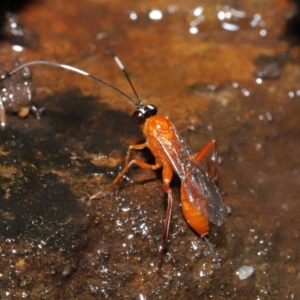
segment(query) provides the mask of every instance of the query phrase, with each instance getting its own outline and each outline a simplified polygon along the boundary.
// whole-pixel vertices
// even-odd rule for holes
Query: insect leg
[[[92,196],[87,199],[90,200],[97,198],[100,194],[101,194],[108,190],[113,186],[119,182],[123,177],[126,171],[134,164],[135,164],[144,169],[153,170],[155,170],[161,167],[161,165],[159,164],[151,165],[142,161],[134,159],[129,162],[130,163],[125,164],[125,166],[124,167],[113,181],[113,182],[103,188],[98,192]]]
[[[128,150],[126,154],[125,160],[125,164],[124,164],[125,166],[128,165],[130,156],[131,150],[141,150],[147,147],[148,146],[146,142],[145,143],[133,145],[130,145],[128,148]],[[121,181],[120,181],[116,184],[118,184],[117,192],[120,188]]]
[[[205,241],[208,248],[213,258],[213,261],[217,263],[218,261],[217,255],[216,254],[213,248],[213,247],[209,241],[207,237],[208,236],[203,236],[204,241]]]
[[[166,242],[168,238],[170,220],[171,216],[171,211],[173,202],[172,191],[170,187],[170,183],[172,178],[173,172],[172,166],[166,165],[168,166],[164,166],[162,174],[163,180],[163,190],[168,196],[168,202],[166,216],[165,220],[163,236],[162,240],[162,244],[159,255],[158,262],[158,273],[162,276],[161,269]]]
[[[122,176],[119,175],[123,172],[123,175],[130,166],[126,168],[129,164],[129,160],[131,149],[140,150],[144,148],[148,146],[147,145],[146,143],[141,143],[143,144],[131,145],[129,146],[127,152],[125,159],[125,162],[124,167],[115,179],[111,184],[107,186],[102,189],[97,193],[92,196],[89,197],[88,200],[91,200],[95,198],[107,190],[115,184],[117,184],[122,178]],[[124,170],[125,168],[125,172]],[[118,177],[120,176],[120,178]]]
[[[130,145],[127,152],[125,160],[125,164],[126,166],[129,162],[129,158],[130,156],[131,150],[141,150],[147,147],[148,146],[146,142],[145,143],[134,145]]]
[[[191,156],[191,161],[196,165],[202,160],[205,158],[206,158],[207,170],[208,176],[214,181],[218,180],[217,179],[218,173],[218,151],[217,142],[214,140],[212,140],[206,144],[200,151],[195,154]],[[211,169],[210,160],[208,154],[212,147],[214,147],[214,164],[213,173]]]

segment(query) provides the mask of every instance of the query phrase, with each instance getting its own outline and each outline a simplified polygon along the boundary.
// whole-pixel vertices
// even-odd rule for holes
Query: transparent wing
[[[175,171],[181,179],[181,182],[185,188],[190,202],[209,220],[216,225],[219,226],[223,224],[225,219],[225,208],[219,191],[215,184],[209,177],[205,171],[201,169],[199,165],[192,163],[190,159],[192,152],[174,127],[173,128],[175,139],[171,142],[162,135],[156,137],[164,151],[170,160]]]
[[[213,181],[209,177],[199,166],[193,166],[192,170],[190,175],[183,180],[182,179],[182,184],[185,186],[190,202],[194,204],[197,209],[199,209],[203,206],[202,201],[202,197],[206,200],[207,210],[204,210],[204,216],[217,226],[221,226],[224,222],[225,218],[225,208],[221,196],[217,187]]]

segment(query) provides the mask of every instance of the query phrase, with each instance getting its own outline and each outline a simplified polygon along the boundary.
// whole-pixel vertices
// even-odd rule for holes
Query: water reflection
[[[221,28],[227,31],[235,32],[244,29],[251,30],[249,29],[259,28],[258,34],[263,37],[267,35],[267,30],[265,29],[266,23],[260,14],[250,14],[243,10],[236,9],[227,5],[221,6],[216,6],[214,11],[207,9],[206,15],[204,14],[205,8],[201,6],[198,6],[194,8],[188,8],[184,6],[171,5],[164,9],[160,9],[156,8],[144,13],[133,10],[130,10],[128,14],[130,20],[135,21],[142,15],[147,16],[151,20],[155,21],[162,20],[165,15],[172,15],[180,13],[189,24],[188,29],[189,34],[194,35],[198,34],[200,30],[199,26],[205,22],[206,26],[212,27]]]
[[[153,10],[149,12],[149,18],[153,20],[161,20],[163,18],[163,14],[161,10],[155,9],[153,9]]]
[[[129,14],[129,18],[134,21],[138,19],[138,14],[134,11],[130,11]]]

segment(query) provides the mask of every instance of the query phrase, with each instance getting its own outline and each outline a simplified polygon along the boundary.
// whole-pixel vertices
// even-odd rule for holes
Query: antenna
[[[74,72],[93,79],[106,85],[118,92],[125,97],[134,104],[136,108],[140,108],[142,104],[137,95],[128,76],[124,68],[124,72],[130,83],[136,96],[137,96],[138,102],[134,101],[133,99],[121,90],[113,85],[99,78],[80,69],[67,65],[54,62],[46,61],[31,61],[33,62],[28,62],[24,64],[17,67],[11,71],[4,74],[0,77],[0,82],[11,76],[15,73],[22,69],[30,66],[39,64],[43,65],[47,65],[62,68]],[[119,66],[123,66],[119,59],[115,60],[119,62],[118,64]]]
[[[120,59],[116,56],[114,52],[112,52],[115,61],[119,67],[123,72],[133,91],[138,101],[136,104],[136,108],[141,108],[143,106],[141,101],[133,85],[127,72]]]

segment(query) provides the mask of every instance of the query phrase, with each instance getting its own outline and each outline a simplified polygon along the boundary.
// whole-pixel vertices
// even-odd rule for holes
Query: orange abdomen
[[[209,226],[209,222],[208,219],[203,216],[189,200],[188,197],[186,190],[182,184],[181,189],[181,193],[182,209],[184,217],[189,225],[191,227],[202,237],[208,233]]]

